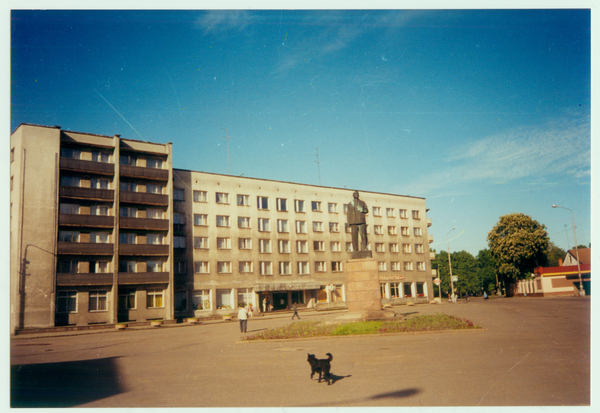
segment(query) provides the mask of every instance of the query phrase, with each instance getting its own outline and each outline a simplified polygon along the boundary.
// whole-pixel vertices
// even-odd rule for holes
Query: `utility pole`
[[[227,173],[230,174],[230,157],[229,144],[229,140],[232,138],[228,136],[228,131],[227,129],[223,129],[226,131],[226,136],[223,136],[224,140],[225,138],[227,142],[227,158],[228,168]]]
[[[319,185],[321,185],[321,181],[320,166],[321,162],[319,160],[318,146],[316,149],[316,154],[317,160],[315,162],[317,163],[318,167]]]

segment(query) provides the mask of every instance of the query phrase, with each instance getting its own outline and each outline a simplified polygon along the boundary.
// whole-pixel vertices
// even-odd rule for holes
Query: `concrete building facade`
[[[346,307],[345,265],[352,249],[350,230],[346,223],[346,204],[352,200],[352,190],[198,172],[172,168],[172,144],[157,144],[98,135],[64,131],[59,128],[22,124],[11,137],[11,329],[166,319],[233,313],[240,305],[252,304],[259,312],[267,299],[275,310],[296,304],[319,308]],[[425,302],[433,298],[429,226],[424,198],[360,191],[360,196],[370,208],[367,218],[369,247],[378,263],[383,303]]]

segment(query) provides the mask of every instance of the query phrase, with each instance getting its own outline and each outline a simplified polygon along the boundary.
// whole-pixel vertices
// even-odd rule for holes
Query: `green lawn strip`
[[[285,326],[272,329],[247,336],[242,340],[263,340],[286,339],[305,338],[331,336],[411,332],[468,329],[475,329],[480,328],[468,320],[442,314],[419,315],[397,321],[374,321],[354,322],[336,325],[325,324],[317,321],[305,321],[292,323]]]

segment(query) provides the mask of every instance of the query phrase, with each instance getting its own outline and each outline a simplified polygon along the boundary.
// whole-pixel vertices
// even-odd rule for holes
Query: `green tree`
[[[480,250],[476,258],[477,259],[478,271],[481,287],[484,291],[489,293],[497,289],[496,282],[496,273],[497,263],[491,253],[489,249],[483,249],[485,250]]]
[[[460,251],[451,253],[452,274],[458,277],[458,281],[454,283],[454,288],[462,293],[468,292],[470,294],[476,293],[481,291],[480,282],[478,275],[478,270],[477,261],[473,255],[465,251]]]
[[[492,255],[498,263],[497,272],[499,277],[505,281],[511,283],[518,279],[525,278],[537,267],[546,265],[549,240],[546,227],[523,213],[512,213],[500,217],[499,221],[489,233],[487,237],[488,245]]]
[[[442,251],[436,253],[434,260],[431,261],[432,269],[437,269],[437,277],[441,279],[440,289],[446,295],[448,295],[450,288],[449,268],[448,263],[448,255],[446,251],[442,250]],[[438,296],[438,287],[434,287],[435,291],[435,296]]]
[[[548,264],[547,265],[551,267],[559,266],[559,259],[564,260],[564,259],[566,255],[566,251],[561,248],[557,247],[554,243],[550,242],[549,243],[547,256],[548,260]]]

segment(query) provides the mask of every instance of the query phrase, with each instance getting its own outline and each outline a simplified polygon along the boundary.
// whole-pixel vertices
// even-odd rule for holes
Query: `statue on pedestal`
[[[355,191],[353,195],[354,199],[348,204],[347,219],[351,228],[353,251],[357,252],[360,251],[367,251],[367,247],[368,243],[367,239],[366,222],[366,215],[368,212],[368,208],[364,201],[360,200],[358,191]],[[359,241],[359,235],[360,237],[360,244]]]

